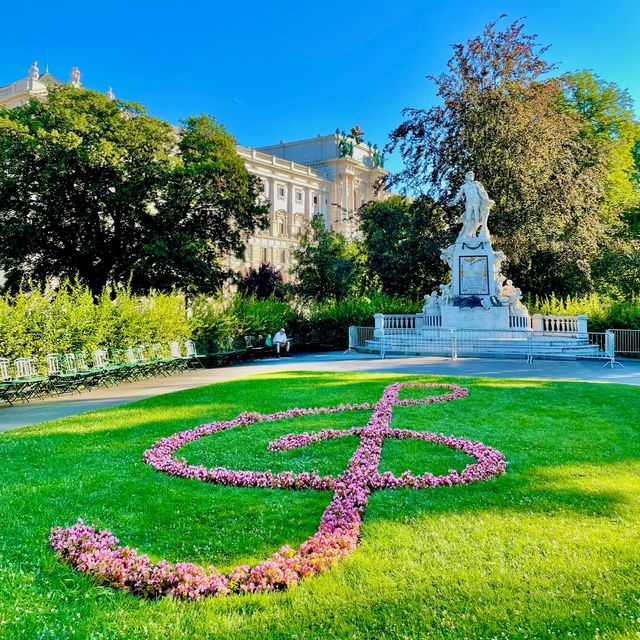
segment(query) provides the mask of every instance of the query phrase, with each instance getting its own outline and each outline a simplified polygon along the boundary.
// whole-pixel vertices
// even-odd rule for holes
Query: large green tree
[[[300,247],[294,253],[295,265],[292,271],[297,280],[296,290],[303,298],[319,300],[334,299],[339,300],[356,293],[361,293],[364,286],[365,274],[362,252],[356,243],[348,240],[342,234],[326,228],[322,214],[317,214],[312,219],[309,225],[300,238]]]
[[[243,236],[264,220],[266,211],[256,204],[257,187],[236,154],[231,137],[211,119],[205,116],[188,120],[180,133],[167,123],[147,115],[139,105],[111,100],[97,92],[66,87],[52,90],[46,102],[33,101],[12,110],[0,110],[0,267],[5,271],[8,287],[15,288],[25,277],[38,281],[79,275],[96,294],[105,284],[132,281],[135,289],[183,287],[209,291],[216,289],[223,277],[222,253],[241,250]]]
[[[516,21],[500,29],[496,23],[489,24],[481,35],[455,46],[447,71],[433,78],[441,103],[429,109],[408,109],[404,111],[405,121],[391,133],[390,150],[398,149],[404,161],[404,168],[395,179],[409,190],[432,197],[452,219],[454,214],[447,202],[460,185],[467,170],[473,169],[496,203],[489,224],[496,245],[507,253],[506,272],[525,290],[532,293],[580,293],[593,287],[592,266],[614,231],[615,225],[604,205],[607,185],[607,149],[581,137],[583,118],[563,105],[567,79],[552,76],[554,67],[545,58],[546,49],[538,45],[536,36],[524,33],[522,21]]]
[[[614,83],[607,82],[590,71],[582,71],[566,76],[567,84],[564,99],[567,108],[577,114],[581,119],[580,137],[593,148],[593,153],[585,157],[586,163],[604,154],[606,165],[606,180],[604,186],[603,215],[607,218],[609,226],[616,232],[604,243],[601,257],[594,264],[593,271],[600,289],[628,296],[640,290],[640,124],[634,115],[633,102],[629,94]]]
[[[447,246],[453,238],[450,227],[445,221],[442,209],[426,196],[413,201],[400,195],[394,195],[387,199],[367,203],[359,211],[359,223],[367,271],[377,281],[384,292],[391,294],[409,295],[415,297],[430,291],[446,279],[447,266],[440,258],[440,247]]]

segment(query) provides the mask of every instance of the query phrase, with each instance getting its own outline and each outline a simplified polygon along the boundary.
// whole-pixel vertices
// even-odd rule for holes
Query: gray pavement
[[[272,358],[223,368],[189,371],[165,378],[157,378],[79,394],[63,396],[11,407],[0,407],[0,432],[15,429],[32,424],[98,409],[108,408],[167,393],[240,378],[252,375],[288,371],[372,372],[388,372],[459,376],[567,380],[640,385],[640,360],[623,360],[624,367],[603,367],[603,362],[590,360],[570,361],[536,360],[530,365],[523,360],[462,358],[454,360],[437,357],[392,357],[380,360],[379,356],[332,353],[303,354],[281,359]]]

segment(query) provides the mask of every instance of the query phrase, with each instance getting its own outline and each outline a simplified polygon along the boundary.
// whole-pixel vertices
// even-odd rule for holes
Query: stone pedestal
[[[442,328],[457,329],[496,330],[510,330],[509,311],[509,307],[491,307],[487,309],[481,306],[471,308],[452,306],[446,306],[441,309],[442,324]]]
[[[528,312],[520,302],[521,292],[512,285],[501,273],[502,262],[505,256],[501,251],[494,252],[490,237],[462,237],[442,252],[442,256],[451,268],[451,283],[441,286],[437,304],[443,328],[454,329],[499,330],[521,329],[528,327]],[[432,296],[428,302],[433,305]]]
[[[452,259],[451,267],[452,271],[451,291],[453,298],[477,296],[481,298],[499,295],[494,275],[495,255],[489,239],[460,238],[449,249]]]

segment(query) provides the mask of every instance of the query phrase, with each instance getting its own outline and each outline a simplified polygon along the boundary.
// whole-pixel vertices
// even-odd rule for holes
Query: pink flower
[[[285,546],[266,560],[253,567],[238,566],[225,577],[212,566],[205,569],[191,563],[151,563],[148,557],[127,546],[120,546],[117,538],[109,530],[98,531],[79,520],[69,528],[53,528],[49,538],[51,546],[61,559],[82,573],[92,575],[100,583],[148,598],[155,598],[168,595],[193,600],[212,595],[281,590],[291,587],[304,577],[327,570],[356,548],[362,519],[370,493],[375,490],[408,487],[416,489],[463,484],[489,479],[506,472],[506,461],[500,452],[483,444],[456,437],[390,427],[394,406],[412,406],[449,401],[468,397],[468,390],[454,385],[442,385],[408,382],[389,385],[373,407],[367,403],[326,408],[291,409],[270,414],[244,413],[232,420],[207,424],[163,438],[143,454],[143,461],[159,471],[178,477],[231,486],[289,489],[334,490],[334,496],[321,518],[318,531],[295,550]],[[318,441],[354,435],[360,438],[360,443],[350,460],[347,468],[339,477],[321,476],[316,471],[304,473],[231,470],[220,467],[209,469],[172,456],[188,442],[234,427],[309,415],[334,413],[363,409],[373,409],[368,425],[344,430],[326,429],[316,433],[289,434],[270,443],[269,450],[279,451],[302,447]],[[437,476],[427,473],[416,477],[407,470],[398,478],[390,472],[380,474],[378,469],[384,438],[420,439],[459,450],[477,460],[460,471],[450,470],[448,474]],[[450,393],[419,399],[398,400],[399,390],[408,387],[449,389]]]

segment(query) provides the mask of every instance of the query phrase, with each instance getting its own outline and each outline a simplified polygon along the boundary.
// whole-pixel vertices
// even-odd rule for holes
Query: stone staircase
[[[402,333],[370,339],[357,349],[359,352],[389,355],[441,355],[450,357],[454,354],[459,357],[527,358],[529,356],[540,359],[565,359],[596,358],[605,356],[598,346],[590,343],[588,339],[568,336],[528,336],[518,332],[510,334],[506,332],[498,336],[476,332],[465,332],[463,336],[437,332],[422,333],[418,330],[409,330]]]

